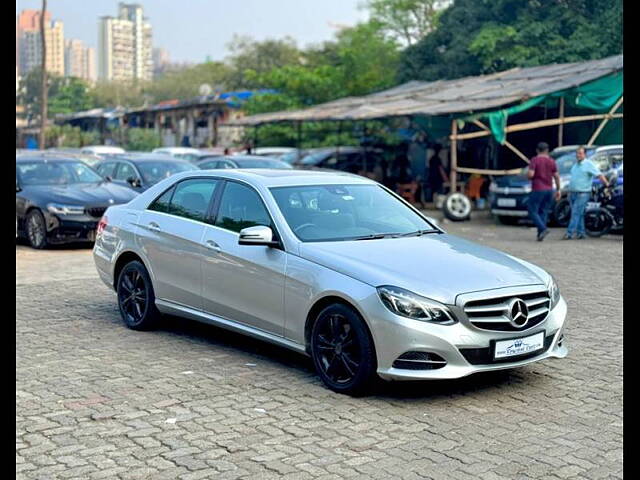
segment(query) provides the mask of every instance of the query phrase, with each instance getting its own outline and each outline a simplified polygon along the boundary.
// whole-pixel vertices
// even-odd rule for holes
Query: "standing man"
[[[530,162],[527,175],[531,182],[532,191],[528,200],[529,214],[531,219],[537,228],[537,240],[542,241],[549,231],[547,227],[548,212],[553,198],[553,181],[554,179],[557,187],[555,195],[556,200],[560,200],[561,190],[560,178],[555,160],[548,155],[549,148],[548,144],[544,142],[540,142],[537,146],[537,155]]]
[[[569,198],[571,209],[571,218],[566,233],[563,238],[568,240],[573,238],[573,235],[577,233],[577,239],[585,239],[585,232],[584,217],[586,205],[590,197],[592,186],[593,178],[597,177],[607,186],[609,185],[608,181],[595,164],[586,158],[585,148],[582,146],[576,150],[576,157],[577,161],[572,167],[570,172],[571,176],[569,186]]]

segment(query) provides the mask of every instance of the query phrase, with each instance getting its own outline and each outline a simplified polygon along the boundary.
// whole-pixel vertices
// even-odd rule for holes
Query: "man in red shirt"
[[[528,169],[528,177],[531,181],[532,190],[528,198],[528,204],[529,214],[537,229],[537,240],[541,242],[548,233],[547,222],[549,208],[552,202],[553,196],[553,181],[554,179],[557,187],[555,194],[556,201],[560,199],[561,193],[560,179],[555,160],[548,155],[549,148],[548,144],[544,142],[540,142],[537,146],[537,155],[531,159]]]

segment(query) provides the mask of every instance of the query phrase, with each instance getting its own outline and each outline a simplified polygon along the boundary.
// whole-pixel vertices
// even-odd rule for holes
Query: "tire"
[[[570,203],[568,198],[563,198],[555,204],[552,214],[552,220],[554,225],[564,228],[568,226],[570,219],[571,214],[571,210]]]
[[[155,304],[155,297],[153,287],[148,273],[143,264],[139,261],[135,260],[130,262],[123,267],[118,277],[117,286],[117,294],[120,313],[125,324],[130,328],[134,330],[150,330],[156,327],[160,319],[161,315]]]
[[[511,216],[499,216],[497,217],[500,222],[501,223],[505,225],[518,225],[520,218],[521,217]]]
[[[608,212],[602,209],[595,209],[597,210],[586,211],[584,219],[586,233],[591,237],[599,237],[607,233],[611,230],[613,223],[612,219]]]
[[[32,209],[28,214],[25,221],[26,236],[30,246],[35,249],[42,249],[46,248],[48,244],[47,239],[46,225],[44,217],[40,210],[36,209]]]
[[[325,308],[318,314],[311,333],[311,354],[314,365],[318,374],[326,386],[335,392],[355,396],[365,394],[370,388],[378,377],[376,373],[377,364],[374,344],[365,323],[353,309],[345,305],[337,303]]]
[[[470,199],[462,193],[454,192],[446,196],[442,207],[444,215],[450,220],[455,221],[463,221],[469,219],[472,208],[472,205]]]

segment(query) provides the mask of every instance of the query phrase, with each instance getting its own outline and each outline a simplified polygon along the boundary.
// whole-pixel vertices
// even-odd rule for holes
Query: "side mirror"
[[[243,245],[259,245],[271,247],[279,246],[279,242],[273,240],[273,233],[270,227],[263,226],[246,227],[240,231],[238,244]]]
[[[127,182],[133,187],[140,187],[140,180],[132,176],[127,178]]]

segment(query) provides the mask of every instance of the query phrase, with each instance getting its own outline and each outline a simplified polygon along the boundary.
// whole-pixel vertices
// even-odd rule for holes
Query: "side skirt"
[[[305,346],[296,343],[279,336],[230,320],[191,308],[186,306],[163,300],[156,299],[156,305],[159,310],[164,313],[186,318],[208,324],[220,327],[280,346],[293,350],[308,357]]]

